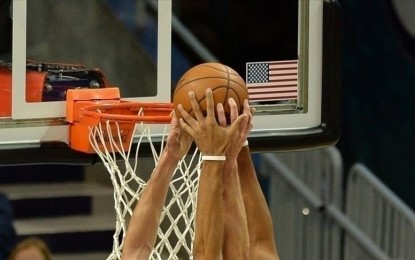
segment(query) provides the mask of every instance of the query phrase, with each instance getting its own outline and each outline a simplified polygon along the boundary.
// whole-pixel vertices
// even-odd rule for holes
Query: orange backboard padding
[[[0,67],[0,117],[10,117],[11,115],[11,98],[12,100],[11,86],[12,82],[11,71],[9,68],[4,67]]]
[[[12,70],[7,67],[0,67],[0,117],[12,117]],[[43,88],[45,83],[46,77],[46,72],[40,72],[27,70],[26,75],[26,93],[25,98],[26,102],[41,102],[42,100]]]
[[[39,72],[35,71],[27,70],[26,75],[26,102],[42,102],[43,91],[46,80],[47,74],[46,72]]]

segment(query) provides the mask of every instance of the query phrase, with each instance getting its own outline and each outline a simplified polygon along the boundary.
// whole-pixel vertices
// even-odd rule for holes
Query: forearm
[[[241,188],[243,196],[248,225],[249,238],[251,247],[250,252],[251,254],[255,253],[255,248],[260,248],[268,251],[275,255],[275,258],[278,259],[274,238],[272,220],[267,204],[259,183],[250,154],[249,148],[244,146],[238,156],[238,171],[240,179]]]
[[[199,186],[197,202],[196,221],[194,247],[194,255],[196,260],[203,259],[221,259],[221,254],[223,242],[223,233],[222,192],[222,175],[224,162],[219,161],[204,161],[202,164],[201,174],[199,182]]]
[[[172,158],[166,151],[161,156],[158,164],[155,168],[149,180],[136,205],[130,220],[123,248],[123,259],[148,259],[157,237],[157,230],[159,225],[161,213],[165,202],[171,179],[178,162],[177,159]]]
[[[238,174],[236,159],[230,157],[225,164],[223,178],[223,201],[224,223],[224,259],[248,259],[249,245],[247,222]]]

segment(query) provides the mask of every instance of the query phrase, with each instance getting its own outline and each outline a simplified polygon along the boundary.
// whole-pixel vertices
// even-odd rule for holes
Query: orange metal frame
[[[104,137],[104,141],[108,144],[110,137],[115,140],[122,141],[122,146],[124,150],[128,149],[137,122],[142,122],[152,124],[165,124],[170,122],[173,109],[173,104],[169,103],[159,103],[149,102],[145,103],[125,101],[120,99],[120,92],[118,88],[110,87],[111,88],[91,89],[72,89],[67,91],[67,96],[66,109],[67,113],[66,120],[70,124],[69,133],[71,149],[88,153],[95,153],[95,152],[89,141],[90,127],[100,126]],[[143,111],[143,114],[138,115],[139,111]],[[100,139],[99,135],[92,138]],[[103,145],[101,145],[100,149],[103,149]],[[107,149],[112,147],[107,145]]]

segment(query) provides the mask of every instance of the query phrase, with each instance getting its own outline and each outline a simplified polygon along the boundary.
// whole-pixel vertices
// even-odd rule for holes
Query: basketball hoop
[[[70,124],[70,144],[72,149],[88,153],[95,153],[99,156],[110,175],[114,190],[114,207],[116,215],[116,221],[112,252],[107,259],[121,259],[121,254],[128,223],[134,207],[147,183],[147,179],[139,171],[146,165],[140,164],[144,156],[140,148],[145,142],[150,148],[154,168],[157,164],[164,147],[173,108],[172,103],[144,103],[119,100],[119,89],[113,88],[93,89],[95,90],[86,89],[72,90],[67,92],[67,120]],[[170,184],[169,193],[161,215],[157,241],[150,259],[192,259],[192,242],[194,238],[194,222],[199,174],[199,167],[200,157],[197,148],[192,154],[182,158],[178,164]],[[161,144],[158,149],[154,144],[155,140]],[[153,129],[158,127],[157,132],[162,134],[155,135]]]

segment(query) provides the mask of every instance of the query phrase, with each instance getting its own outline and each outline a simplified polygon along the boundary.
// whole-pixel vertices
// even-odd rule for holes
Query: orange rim
[[[120,122],[130,122],[161,123],[170,123],[172,117],[171,116],[173,109],[173,103],[138,102],[132,102],[128,101],[126,102],[104,103],[93,105],[89,105],[80,109],[80,114],[84,117],[94,118],[96,120],[105,121],[110,120]]]

